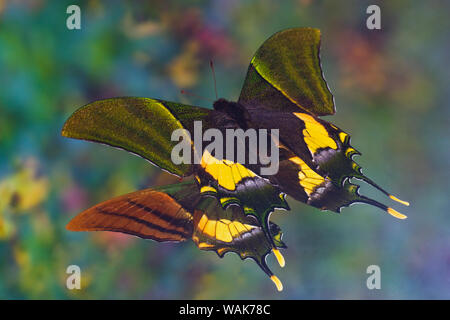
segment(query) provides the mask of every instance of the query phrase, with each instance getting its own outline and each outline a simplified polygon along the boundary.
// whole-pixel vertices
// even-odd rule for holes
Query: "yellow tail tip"
[[[402,214],[391,208],[387,208],[387,212],[391,215],[399,219],[406,219],[407,217],[407,216]]]
[[[396,197],[392,195],[389,195],[389,198],[406,206],[409,206],[410,204],[409,202],[401,200],[402,199],[399,199]]]
[[[279,250],[275,248],[273,249],[273,253],[274,253],[277,260],[281,268],[282,266],[282,269],[285,265],[285,260],[283,256]]]
[[[283,286],[281,282],[277,276],[273,275],[269,278],[273,281],[277,288],[277,290],[281,292],[283,290]]]

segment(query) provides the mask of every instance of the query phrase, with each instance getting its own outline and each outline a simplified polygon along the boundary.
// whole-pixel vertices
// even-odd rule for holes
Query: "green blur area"
[[[0,1],[0,299],[412,299],[450,299],[449,136],[450,74],[449,70],[450,42],[448,38],[450,4],[443,1],[418,2],[392,1],[381,3],[382,31],[371,31],[366,28],[366,8],[374,1],[232,1],[228,0],[150,1],[80,1],[82,30],[68,30],[66,9],[72,1],[35,1]],[[281,270],[272,254],[266,261],[284,285],[284,291],[278,293],[272,283],[252,260],[241,261],[234,253],[219,259],[215,253],[199,251],[191,241],[183,243],[158,243],[116,233],[73,233],[64,229],[67,222],[82,210],[117,195],[148,187],[173,183],[177,180],[145,161],[126,152],[97,144],[63,138],[59,135],[64,121],[81,106],[95,100],[119,96],[142,96],[211,107],[215,97],[209,61],[214,61],[219,96],[232,100],[237,100],[251,57],[262,42],[275,32],[292,27],[318,27],[322,33],[321,61],[328,84],[336,99],[337,115],[324,118],[351,134],[353,146],[363,154],[357,160],[367,175],[390,192],[411,203],[410,208],[397,205],[372,188],[362,186],[362,193],[388,204],[409,217],[400,221],[375,208],[355,204],[338,214],[320,211],[288,199],[292,210],[276,212],[271,217],[284,231],[286,267]],[[68,290],[66,268],[77,264],[81,269],[81,290]],[[368,290],[366,268],[377,264],[381,269],[381,290]],[[180,94],[183,89],[196,95]]]

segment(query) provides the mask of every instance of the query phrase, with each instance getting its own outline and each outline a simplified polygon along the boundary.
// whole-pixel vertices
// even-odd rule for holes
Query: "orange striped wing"
[[[158,241],[182,241],[191,238],[193,230],[193,216],[187,211],[176,201],[171,197],[165,193],[151,189],[146,189],[117,197],[101,203],[81,213],[71,220],[66,228],[71,231],[109,231],[120,232]]]

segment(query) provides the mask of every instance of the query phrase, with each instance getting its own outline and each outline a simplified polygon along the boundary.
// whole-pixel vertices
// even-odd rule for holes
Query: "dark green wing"
[[[400,200],[377,185],[362,173],[361,168],[352,158],[360,153],[350,145],[350,136],[334,125],[308,113],[300,112],[291,113],[283,112],[265,112],[253,116],[252,120],[261,127],[266,128],[279,127],[280,153],[279,171],[276,175],[267,177],[272,183],[280,187],[281,191],[293,197],[298,200],[322,209],[339,212],[341,208],[355,202],[364,202],[378,207],[399,218],[406,218],[387,206],[359,194],[357,185],[350,183],[349,179],[356,178],[365,181],[378,189],[395,201],[408,205],[405,201]]]
[[[282,31],[275,34],[263,43],[254,56],[251,61],[239,100],[240,104],[244,105],[249,111],[262,108],[267,110],[286,111],[306,111],[316,115],[330,115],[335,113],[334,99],[324,79],[321,68],[319,55],[320,47],[320,30],[312,28],[295,28]]]
[[[108,99],[93,102],[77,110],[66,122],[62,130],[62,136],[98,142],[121,148],[138,155],[148,160],[159,167],[173,174],[180,176],[186,176],[192,174],[192,166],[188,164],[175,165],[171,159],[172,148],[179,142],[171,140],[172,132],[177,129],[187,129],[191,132],[194,120],[206,120],[209,110],[207,109],[147,98],[124,97]]]

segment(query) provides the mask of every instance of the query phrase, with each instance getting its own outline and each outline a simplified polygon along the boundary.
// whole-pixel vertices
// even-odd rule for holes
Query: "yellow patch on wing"
[[[218,250],[217,248],[217,252],[220,256],[221,255],[228,249],[224,248],[219,248]]]
[[[226,203],[233,201],[235,203],[240,203],[238,199],[234,197],[222,197],[221,199],[220,197],[220,202],[223,207]]]
[[[349,135],[343,132],[340,132],[339,135],[339,137],[342,143],[345,143],[346,140],[348,136]]]
[[[252,230],[255,226],[247,224],[242,223],[238,221],[233,221],[226,219],[215,220],[207,218],[206,214],[203,214],[197,224],[195,233],[200,233],[216,240],[229,243],[233,241],[233,239],[240,237],[243,234]],[[194,242],[198,242],[198,237],[196,236],[197,241],[193,238]]]
[[[300,158],[295,156],[290,158],[288,160],[299,166],[299,171],[298,175],[300,184],[306,192],[308,196],[314,192],[315,188],[322,184],[325,180],[325,178],[321,176],[313,170]]]
[[[236,189],[236,184],[240,182],[244,178],[257,176],[256,174],[242,165],[225,159],[223,160],[219,160],[210,154],[209,150],[205,150],[202,157],[201,164],[205,171],[211,175],[218,183],[222,187],[226,189],[231,191]]]
[[[217,223],[216,230],[216,238],[221,241],[226,242],[231,242],[233,239],[231,232],[227,224],[219,220]]]
[[[402,204],[406,206],[409,206],[410,204],[409,202],[402,200],[392,195],[389,195],[389,197],[393,200]]]
[[[303,121],[305,125],[305,129],[303,130],[304,140],[308,148],[313,155],[317,150],[323,148],[328,148],[337,149],[337,145],[335,141],[330,137],[328,132],[325,127],[311,116],[307,114],[303,113],[295,113],[293,114]]]
[[[217,193],[217,191],[214,187],[208,186],[203,186],[202,188],[201,186],[200,192],[202,193],[206,193],[210,192]]]
[[[205,227],[207,222],[208,222],[208,219],[206,215],[203,215],[200,220],[197,226],[199,230],[204,230]]]

